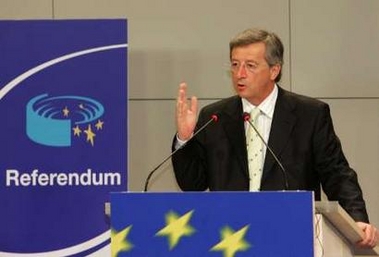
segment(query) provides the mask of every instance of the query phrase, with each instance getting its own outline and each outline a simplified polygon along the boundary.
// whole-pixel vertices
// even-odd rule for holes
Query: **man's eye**
[[[253,70],[257,68],[257,65],[252,63],[247,63],[246,66],[249,70]]]

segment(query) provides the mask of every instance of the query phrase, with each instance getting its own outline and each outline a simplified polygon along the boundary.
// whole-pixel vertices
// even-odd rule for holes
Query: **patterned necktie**
[[[249,187],[249,191],[259,191],[260,189],[263,165],[263,146],[264,146],[262,141],[257,134],[250,124],[248,124],[247,135],[246,135],[249,172],[250,182]],[[262,113],[259,108],[254,108],[250,115],[250,120],[258,130],[257,124],[258,116]]]

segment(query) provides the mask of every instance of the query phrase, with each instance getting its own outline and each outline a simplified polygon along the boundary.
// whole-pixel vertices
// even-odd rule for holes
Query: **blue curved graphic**
[[[48,94],[42,94],[33,98],[27,103],[26,110],[26,132],[29,138],[33,141],[40,144],[49,146],[64,147],[71,146],[72,125],[86,124],[92,122],[101,117],[104,113],[104,108],[102,104],[95,100],[87,97],[69,95],[65,96],[60,96],[48,97]],[[68,106],[70,106],[70,111],[75,110],[75,121],[74,119],[62,116],[62,109]]]

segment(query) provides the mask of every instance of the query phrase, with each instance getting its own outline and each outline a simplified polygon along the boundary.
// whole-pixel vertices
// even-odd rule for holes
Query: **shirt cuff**
[[[178,136],[178,134],[176,134],[175,150],[183,146],[184,144],[188,142],[188,140],[181,140]]]

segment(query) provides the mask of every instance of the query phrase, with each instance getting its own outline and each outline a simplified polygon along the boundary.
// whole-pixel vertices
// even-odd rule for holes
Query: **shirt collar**
[[[255,109],[253,108],[257,107],[268,117],[272,119],[273,117],[274,110],[278,94],[278,88],[276,84],[275,84],[274,88],[270,94],[264,100],[259,106],[255,106],[249,102],[244,98],[242,98],[243,113],[244,112],[251,113],[252,109]]]

